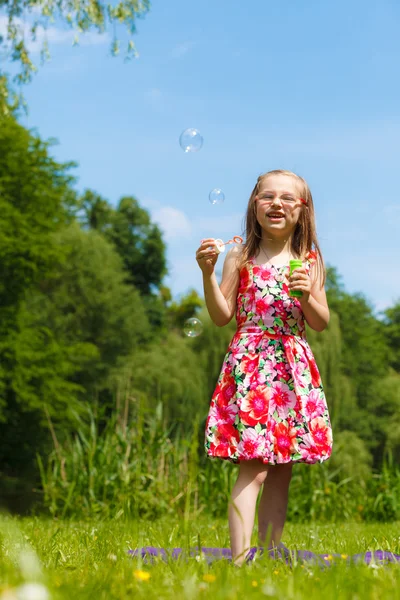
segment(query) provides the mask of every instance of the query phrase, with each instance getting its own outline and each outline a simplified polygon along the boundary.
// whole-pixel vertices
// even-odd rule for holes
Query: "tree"
[[[79,204],[81,219],[80,219],[83,226],[104,233],[106,232],[107,228],[111,227],[113,210],[109,203],[97,193],[91,190],[86,190],[82,197],[79,199]]]
[[[63,249],[62,260],[54,264],[54,273],[23,301],[18,312],[14,334],[8,342],[12,360],[8,361],[8,385],[5,391],[5,405],[3,409],[3,423],[0,422],[0,484],[2,473],[8,476],[18,473],[19,477],[31,480],[35,475],[35,457],[37,452],[46,453],[50,440],[46,415],[50,417],[60,439],[75,429],[86,414],[86,407],[92,404],[104,424],[104,416],[114,408],[114,374],[136,347],[144,347],[150,333],[145,311],[138,292],[125,283],[122,261],[111,244],[95,231],[85,232],[80,230],[77,224],[73,224],[56,234],[56,244]]]
[[[69,173],[73,163],[60,164],[51,157],[49,150],[52,142],[45,142],[19,125],[14,116],[0,116],[0,425],[0,462],[2,471],[6,469],[9,479],[18,474],[22,481],[34,462],[34,447],[45,442],[49,434],[39,425],[43,415],[37,411],[22,416],[15,387],[15,371],[24,302],[51,277],[54,265],[60,261],[63,250],[56,244],[53,236],[70,222],[70,208],[74,205],[75,195],[71,187],[74,178]],[[15,452],[11,452],[8,440],[12,442]],[[33,335],[38,339],[42,332],[36,331]]]
[[[7,0],[0,0],[0,9],[5,10],[7,19],[6,31],[0,39],[0,49],[3,53],[8,50],[10,59],[20,64],[21,69],[15,80],[19,82],[28,82],[37,68],[33,63],[30,56],[29,44],[34,41],[41,43],[41,55],[43,60],[49,57],[49,51],[47,35],[50,25],[54,28],[53,22],[63,28],[68,29],[76,35],[70,40],[76,45],[79,41],[79,35],[91,31],[95,31],[101,34],[109,28],[114,31],[111,50],[114,55],[118,54],[120,49],[120,42],[115,32],[117,26],[121,24],[125,25],[129,35],[127,47],[127,56],[134,56],[136,52],[132,37],[136,30],[136,20],[146,14],[150,6],[149,0],[120,0],[116,2],[100,2],[96,0],[65,0],[61,2],[54,0],[15,0],[11,3]]]
[[[15,359],[13,342],[18,330],[18,315],[22,303],[34,289],[53,273],[53,265],[59,261],[62,250],[54,241],[53,234],[58,231],[70,221],[69,209],[73,204],[75,195],[71,187],[74,178],[68,173],[73,163],[59,164],[49,154],[50,142],[44,142],[19,125],[13,117],[0,118],[0,318],[0,422],[2,418],[1,407],[6,401],[10,375]]]
[[[152,223],[148,211],[140,206],[136,198],[130,196],[121,198],[115,209],[103,198],[91,190],[87,190],[80,200],[81,213],[80,220],[82,224],[100,232],[110,240],[123,260],[126,272],[127,282],[136,287],[143,296],[151,296],[160,290],[164,276],[167,271],[165,253],[166,248],[161,231],[157,225]]]
[[[58,420],[62,408],[74,407],[74,400],[92,402],[104,390],[108,391],[110,374],[134,349],[149,340],[150,332],[143,304],[137,290],[126,284],[122,261],[112,245],[96,231],[83,232],[76,223],[57,234],[56,243],[65,250],[62,262],[54,265],[54,273],[42,290],[32,294],[25,302],[20,318],[20,332],[16,339],[16,359],[14,388],[25,405],[42,408],[44,401],[49,405],[49,410]]]
[[[192,339],[186,339],[181,335],[171,332],[162,340],[146,349],[136,349],[131,360],[130,375],[133,396],[137,397],[142,396],[150,410],[154,412],[161,401],[163,415],[167,425],[180,425],[187,431],[192,427],[193,419],[197,414],[205,415],[209,401],[205,384],[206,380],[202,365],[198,358],[195,346]]]
[[[142,294],[149,295],[158,289],[166,272],[165,245],[159,227],[151,222],[148,211],[141,207],[135,197],[123,197],[119,202],[116,210],[113,215],[111,226],[107,231],[107,237],[112,241],[123,260],[128,274],[128,281],[140,290]]]
[[[400,374],[400,300],[393,307],[389,308],[384,311],[385,319],[384,321],[385,325],[384,329],[386,333],[389,347],[389,364]]]
[[[330,412],[332,424],[335,426],[339,425],[344,398],[343,397],[343,384],[341,370],[342,340],[339,317],[332,309],[330,312],[330,321],[327,328],[322,332],[317,332],[307,326],[307,337],[316,359],[323,383]]]
[[[168,311],[172,326],[181,331],[183,329],[185,321],[190,318],[195,316],[196,314],[204,305],[203,301],[195,290],[191,289],[188,293],[181,297],[179,301],[173,301],[168,308]]]

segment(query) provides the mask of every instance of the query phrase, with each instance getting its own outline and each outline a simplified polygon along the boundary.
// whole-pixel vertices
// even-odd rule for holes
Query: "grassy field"
[[[345,560],[324,569],[307,564],[288,567],[282,562],[262,557],[240,569],[223,560],[208,565],[191,557],[187,562],[174,560],[147,565],[127,556],[127,550],[138,546],[187,547],[199,545],[229,547],[227,523],[223,521],[210,522],[204,517],[195,523],[186,524],[180,520],[135,523],[116,520],[105,522],[69,522],[35,518],[15,519],[4,517],[0,521],[0,600],[88,599],[159,598],[217,599],[272,598],[306,600],[355,599],[400,599],[400,565],[374,566],[347,564]],[[350,555],[371,550],[381,549],[400,554],[400,523],[386,524],[362,524],[298,525],[288,523],[283,542],[290,548],[306,549],[318,553],[338,553]],[[28,587],[30,581],[41,585]]]

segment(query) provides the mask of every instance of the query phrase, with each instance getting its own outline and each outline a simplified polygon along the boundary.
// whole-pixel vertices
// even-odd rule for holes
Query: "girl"
[[[242,565],[250,546],[258,494],[263,485],[258,514],[258,529],[259,543],[264,546],[268,534],[268,548],[278,548],[284,527],[293,462],[313,463],[326,461],[330,456],[332,448],[332,431],[323,386],[315,360],[306,338],[305,321],[315,331],[324,331],[329,321],[329,310],[324,288],[326,273],[316,234],[313,199],[305,179],[289,171],[275,170],[260,176],[249,199],[246,217],[246,240],[244,245],[235,247],[226,255],[221,285],[217,283],[214,270],[218,257],[215,240],[211,238],[203,240],[196,253],[196,259],[202,271],[206,306],[215,325],[224,326],[236,315],[238,329],[229,346],[211,402],[206,424],[205,447],[208,455],[240,464],[238,477],[233,489],[228,511],[232,557],[235,564]],[[289,276],[290,259],[301,259],[304,265]],[[302,291],[301,298],[290,297],[290,291]]]

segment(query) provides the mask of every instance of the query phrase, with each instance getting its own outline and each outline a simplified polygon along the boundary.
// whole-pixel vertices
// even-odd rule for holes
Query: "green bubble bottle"
[[[294,260],[290,260],[289,264],[290,268],[290,275],[291,275],[294,269],[297,268],[302,267],[303,264],[301,260],[297,259],[292,259]],[[303,296],[303,292],[300,290],[290,290],[289,295],[291,297],[295,297],[299,298]]]

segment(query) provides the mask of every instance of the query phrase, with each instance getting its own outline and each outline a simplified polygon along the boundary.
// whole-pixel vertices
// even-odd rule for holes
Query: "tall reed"
[[[130,398],[131,412],[124,407],[110,418],[101,433],[99,422],[89,413],[89,424],[59,444],[53,431],[54,451],[45,459],[38,456],[45,506],[52,515],[59,517],[87,518],[100,517],[153,519],[168,514],[182,518],[186,526],[201,513],[217,516],[226,516],[229,498],[238,467],[229,463],[205,457],[203,447],[204,421],[200,423],[198,415],[193,415],[190,422],[185,424],[185,435],[180,428],[167,427],[163,418],[161,402],[153,412],[148,409],[144,398]],[[400,519],[400,470],[389,457],[381,473],[376,473],[364,479],[342,475],[342,468],[329,461],[322,465],[294,465],[288,513],[288,520],[303,522],[313,520],[326,522],[348,520],[366,521],[381,520],[391,521]]]

